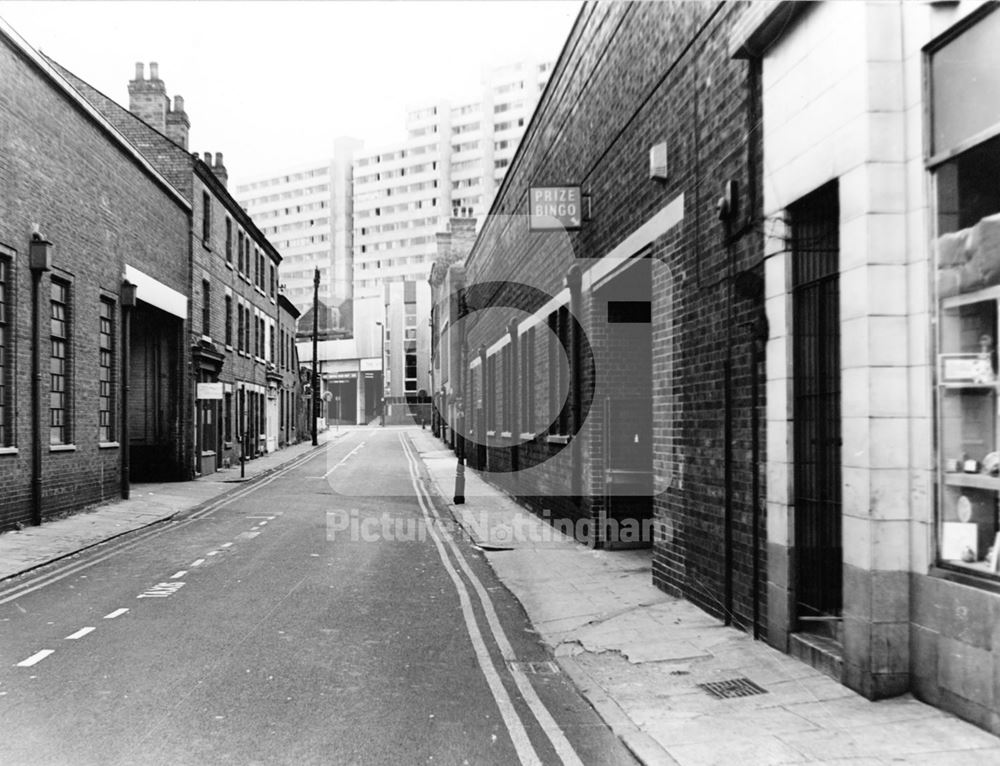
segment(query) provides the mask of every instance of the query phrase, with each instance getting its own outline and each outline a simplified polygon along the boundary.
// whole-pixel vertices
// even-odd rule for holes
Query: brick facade
[[[606,544],[606,519],[641,515],[642,482],[653,482],[653,582],[747,629],[764,626],[766,553],[762,507],[764,358],[754,339],[762,327],[760,177],[758,65],[729,56],[729,36],[744,4],[587,4],[582,10],[466,266],[466,283],[515,282],[538,288],[549,301],[542,307],[530,303],[528,288],[508,287],[510,302],[530,305],[528,314],[495,308],[477,311],[469,329],[468,432],[477,444],[469,461],[536,510],[558,518],[585,522],[573,530],[596,545]],[[592,218],[568,235],[530,233],[525,215],[529,186],[579,184],[591,200]],[[518,416],[527,358],[533,359],[533,427],[527,434],[510,428],[512,415]],[[663,141],[669,149],[666,180],[649,179],[649,149]],[[735,212],[726,222],[719,219],[716,206],[728,182],[735,182]],[[578,290],[566,276],[573,265],[581,270]],[[566,315],[578,319],[592,356]],[[512,318],[517,322],[512,340],[507,324]],[[560,334],[569,354],[553,339]]]
[[[188,215],[183,199],[85,107],[45,63],[0,31],[0,219],[0,252],[8,256],[11,278],[7,287],[11,323],[5,350],[9,366],[7,385],[12,429],[8,443],[0,450],[0,483],[6,488],[0,501],[0,529],[31,522],[32,429],[31,424],[31,309],[32,277],[28,265],[28,247],[33,225],[52,243],[52,270],[40,277],[40,304],[42,451],[42,519],[118,496],[121,481],[119,448],[121,360],[121,283],[126,265],[155,276],[161,284],[178,291],[186,290]],[[66,445],[50,445],[50,290],[53,279],[69,286],[66,332],[68,349]],[[111,439],[103,438],[99,426],[100,392],[99,314],[102,299],[111,302]]]

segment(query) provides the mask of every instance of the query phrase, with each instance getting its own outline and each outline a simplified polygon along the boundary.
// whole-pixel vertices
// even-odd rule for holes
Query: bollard
[[[456,453],[457,457],[457,461],[455,479],[455,484],[454,505],[465,504],[465,454],[464,450],[465,444],[464,436],[459,435],[458,440]]]
[[[464,493],[465,489],[464,460],[462,456],[459,456],[457,461],[455,479],[455,486],[454,505],[465,504],[465,498]]]

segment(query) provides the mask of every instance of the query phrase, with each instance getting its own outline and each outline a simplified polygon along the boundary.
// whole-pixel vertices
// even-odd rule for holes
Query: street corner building
[[[280,257],[226,190],[226,173],[220,153],[200,159],[187,151],[188,119],[180,96],[171,104],[154,63],[147,81],[140,63],[129,86],[131,112],[32,48],[9,27],[0,24],[0,183],[4,191],[0,198],[0,478],[6,490],[0,501],[0,530],[34,522],[126,494],[129,481],[184,480],[298,440],[299,387],[294,342],[295,307],[276,293],[276,270]]]
[[[1000,733],[1000,554],[997,343],[1000,317],[1000,106],[995,51],[1000,19],[993,3],[776,3],[591,3],[584,5],[468,257],[431,275],[437,296],[456,290],[462,300],[435,304],[434,368],[437,433],[460,446],[469,464],[539,513],[596,547],[651,545],[653,583],[799,657],[872,699],[911,693]],[[532,203],[567,187],[578,216],[532,220]]]

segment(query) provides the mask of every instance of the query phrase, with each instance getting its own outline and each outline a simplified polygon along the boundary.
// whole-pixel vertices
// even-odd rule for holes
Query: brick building
[[[538,511],[550,515],[596,546],[652,545],[655,583],[749,629],[764,631],[766,555],[763,512],[763,353],[757,338],[762,325],[762,241],[759,222],[759,133],[754,131],[760,77],[756,66],[728,56],[728,41],[740,4],[586,4],[577,20],[465,267],[468,377],[464,385],[470,462]],[[581,186],[590,214],[575,231],[531,231],[526,214],[529,187]],[[660,147],[664,167],[651,174],[651,150]],[[731,195],[721,220],[716,203],[725,194]]]
[[[463,390],[470,463],[524,502],[596,546],[620,544],[621,520],[652,516],[652,578],[656,584],[816,665],[871,699],[909,692],[999,732],[997,628],[1000,593],[1000,474],[996,345],[1000,332],[1000,194],[1000,116],[995,49],[1000,19],[995,3],[585,4],[464,269],[466,337]],[[583,192],[579,227],[533,232],[526,217],[532,187],[576,186]]]
[[[1000,599],[996,359],[1000,200],[995,180],[1000,169],[1000,114],[996,52],[1000,19],[995,3],[826,3],[757,6],[742,19],[731,40],[734,55],[758,58],[761,67],[766,300],[770,331],[767,374],[768,627],[771,642],[811,656],[826,653],[845,683],[872,698],[908,692],[1000,733],[1000,647],[996,641]],[[810,635],[809,625],[832,623],[832,646]]]
[[[189,443],[180,410],[172,404],[183,390],[184,372],[179,355],[188,308],[188,236],[191,205],[167,176],[135,148],[43,58],[0,22],[0,246],[0,483],[6,488],[0,501],[0,530],[118,496],[122,483],[121,433],[125,414],[133,442],[149,434],[159,439],[157,459],[167,475],[182,475]],[[29,261],[34,228],[51,244],[51,267],[38,275],[40,408],[32,407],[32,271]],[[133,371],[156,355],[157,379],[132,379],[128,411],[123,413],[123,280],[137,284],[138,302],[132,314],[131,353]],[[37,505],[31,492],[37,475],[39,492]]]
[[[188,120],[182,98],[169,99],[155,63],[150,64],[149,80],[141,63],[136,65],[135,78],[129,82],[130,109],[125,109],[59,65],[50,61],[81,95],[159,170],[191,205],[186,260],[190,268],[185,294],[190,296],[183,348],[179,351],[187,374],[179,400],[182,420],[194,439],[185,475],[205,474],[238,462],[243,454],[249,459],[277,448],[280,440],[280,408],[276,398],[283,372],[277,369],[279,345],[277,271],[281,257],[227,190],[228,176],[221,153],[204,153],[202,158],[187,151]],[[133,447],[138,468],[144,466],[143,453],[148,453],[150,470],[155,464],[160,442],[138,443],[134,434]],[[158,362],[153,360],[146,373],[150,389]]]

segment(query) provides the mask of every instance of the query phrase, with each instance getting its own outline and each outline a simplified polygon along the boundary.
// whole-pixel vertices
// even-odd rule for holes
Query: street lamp
[[[121,498],[130,499],[130,450],[128,416],[129,412],[130,364],[130,353],[131,315],[137,301],[137,286],[126,279],[122,282],[120,294],[120,303],[122,311],[122,338],[121,371],[122,381],[120,442],[121,458]]]
[[[374,323],[380,328],[381,342],[381,383],[380,420],[381,427],[385,427],[385,336],[385,328],[381,320]]]
[[[31,491],[32,501],[32,525],[41,525],[41,512],[42,508],[41,487],[42,460],[41,393],[40,330],[39,303],[39,293],[42,274],[51,269],[51,258],[52,244],[43,237],[37,228],[32,234],[29,249],[29,267],[32,278],[32,357],[31,361],[32,373],[31,395],[32,407],[32,435],[33,441]]]
[[[311,403],[312,427],[311,434],[313,447],[318,444],[317,424],[319,407],[319,380],[317,362],[318,309],[318,291],[320,279],[320,273],[318,267],[314,268],[313,320],[312,341],[312,374]]]

